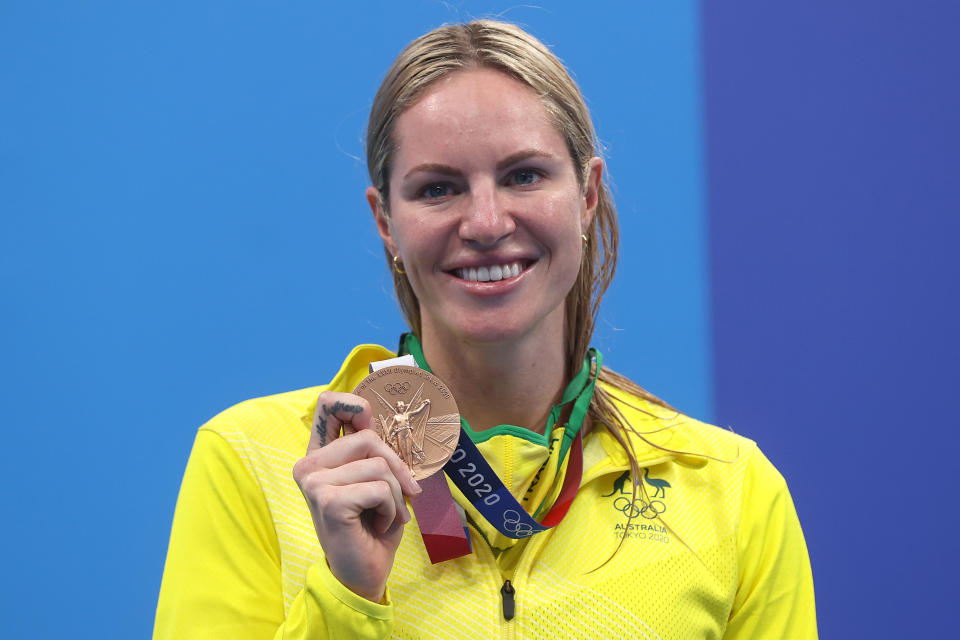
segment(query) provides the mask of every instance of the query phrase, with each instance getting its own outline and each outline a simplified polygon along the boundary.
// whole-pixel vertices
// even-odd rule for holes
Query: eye
[[[535,184],[543,179],[543,174],[538,170],[530,168],[523,168],[513,171],[508,177],[508,183],[519,186],[523,186]]]
[[[445,197],[453,193],[453,189],[451,185],[447,183],[432,183],[427,185],[420,190],[420,196],[427,199],[437,199]]]

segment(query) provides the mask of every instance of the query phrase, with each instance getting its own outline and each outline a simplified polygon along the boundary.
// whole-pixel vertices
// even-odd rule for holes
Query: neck
[[[504,423],[526,428],[537,433],[543,433],[551,407],[559,401],[567,382],[563,349],[556,339],[548,341],[531,337],[506,343],[488,344],[472,344],[431,330],[425,325],[423,329],[422,344],[425,357],[434,373],[448,385],[453,393],[460,411],[474,431],[482,431]]]

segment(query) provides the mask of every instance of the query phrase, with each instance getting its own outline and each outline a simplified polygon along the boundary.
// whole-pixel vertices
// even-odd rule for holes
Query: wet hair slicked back
[[[585,184],[588,161],[600,152],[590,115],[580,90],[560,60],[540,41],[514,24],[478,19],[464,24],[441,26],[416,39],[401,52],[389,69],[375,97],[368,124],[366,144],[367,162],[371,182],[380,194],[382,208],[389,213],[391,161],[394,153],[394,130],[398,117],[418,100],[433,83],[455,72],[476,68],[496,69],[514,78],[535,92],[565,141],[582,188]],[[612,278],[617,260],[617,219],[614,204],[607,187],[603,183],[593,223],[586,233],[588,240],[579,276],[566,301],[566,346],[565,361],[568,375],[578,370],[589,346],[601,298]],[[394,271],[394,282],[401,309],[415,334],[420,335],[420,313],[418,301],[407,279]]]
[[[465,24],[441,26],[412,41],[397,57],[387,73],[375,97],[368,124],[366,145],[367,161],[371,183],[379,192],[383,211],[389,216],[391,158],[394,152],[394,130],[398,117],[418,100],[433,83],[453,73],[474,68],[495,69],[509,75],[535,92],[567,145],[582,190],[586,183],[589,160],[602,155],[589,112],[578,86],[559,59],[539,40],[513,24],[479,19]],[[600,185],[596,210],[592,224],[585,232],[587,240],[578,277],[565,301],[565,362],[567,379],[580,370],[591,341],[601,299],[614,275],[618,251],[617,212],[605,181]],[[628,405],[661,421],[663,411],[652,412],[622,395],[617,399],[608,389],[618,390],[674,412],[671,407],[630,380],[604,367],[597,373],[602,384],[597,386],[588,412],[592,423],[604,426],[624,448],[630,461],[634,500],[642,489],[641,474],[633,443],[635,438],[661,450],[694,455],[702,454],[669,450],[646,438],[660,429],[640,431],[632,426],[621,408]],[[420,305],[406,276],[392,269],[398,301],[412,331],[421,338]],[[389,267],[393,257],[385,252]]]

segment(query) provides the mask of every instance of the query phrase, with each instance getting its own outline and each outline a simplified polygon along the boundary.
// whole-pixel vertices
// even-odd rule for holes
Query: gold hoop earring
[[[406,272],[403,268],[399,260],[399,255],[395,255],[393,258],[393,266],[394,270],[397,274],[402,275],[406,274]]]
[[[584,250],[588,245],[588,241],[589,243],[588,237],[584,234],[581,235]]]

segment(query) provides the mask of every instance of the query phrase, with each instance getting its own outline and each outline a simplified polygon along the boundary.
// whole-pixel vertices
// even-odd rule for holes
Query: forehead
[[[396,144],[396,165],[401,165],[407,160],[417,162],[411,156],[472,152],[481,153],[508,154],[519,148],[540,148],[546,151],[565,151],[565,142],[537,94],[526,85],[502,72],[490,69],[473,69],[454,73],[437,81],[409,108],[399,116],[394,133]]]

